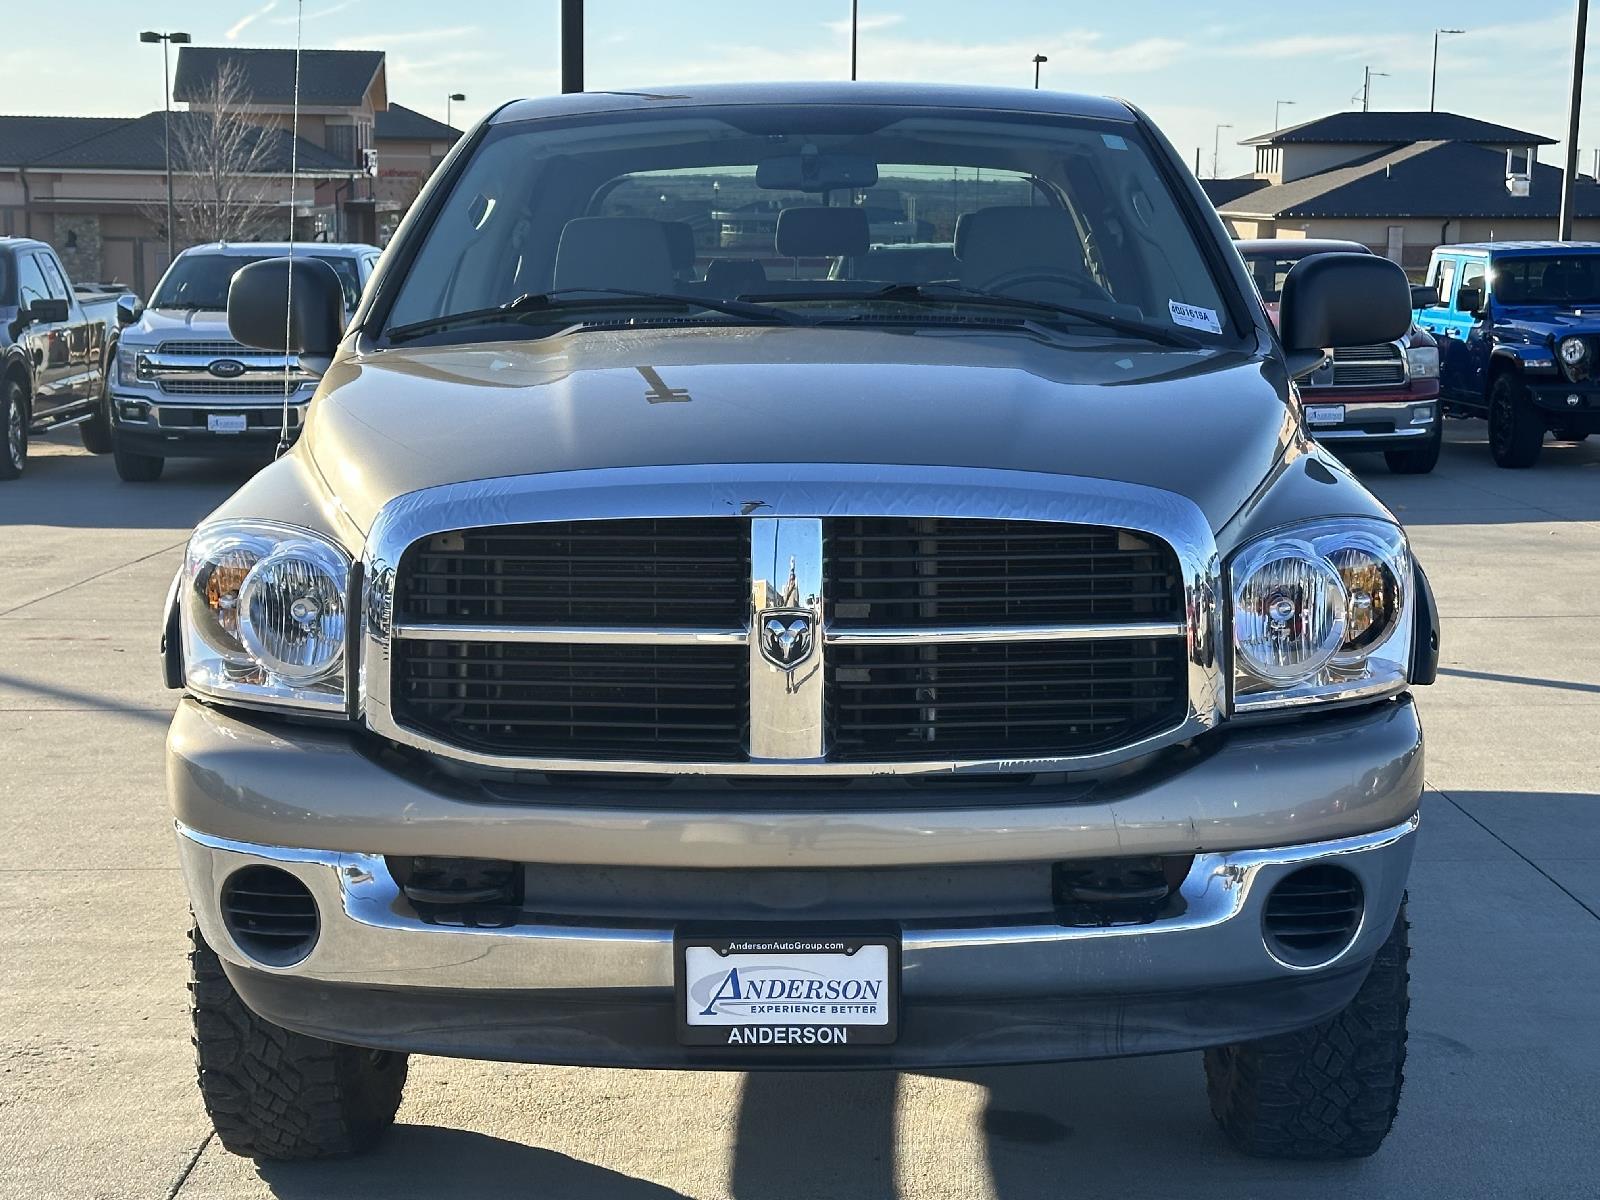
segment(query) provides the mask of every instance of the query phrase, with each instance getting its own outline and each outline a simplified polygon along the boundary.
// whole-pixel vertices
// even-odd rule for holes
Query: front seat
[[[1045,272],[1082,281],[1084,288],[1099,292],[1086,267],[1076,225],[1065,210],[1048,206],[992,206],[959,215],[955,230],[954,249],[959,265],[959,281],[968,287],[987,288],[995,281],[1019,273]]]
[[[570,220],[564,226],[557,246],[552,285],[553,289],[615,289],[667,294],[675,290],[669,234],[661,221],[640,217],[586,217]]]

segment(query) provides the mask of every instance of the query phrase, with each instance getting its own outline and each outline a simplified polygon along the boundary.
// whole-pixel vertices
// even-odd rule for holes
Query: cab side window
[[[1480,295],[1485,287],[1487,268],[1487,264],[1481,261],[1468,261],[1462,267],[1459,286],[1463,289],[1472,288],[1479,289]]]
[[[18,298],[19,306],[28,306],[37,300],[48,299],[50,294],[44,275],[34,254],[22,253],[17,256],[18,280]]]
[[[1436,289],[1440,305],[1447,308],[1452,307],[1454,299],[1454,288],[1458,262],[1452,258],[1443,258],[1436,261],[1428,282]]]
[[[36,255],[44,274],[49,293],[52,298],[60,300],[70,299],[70,292],[62,271],[51,254],[41,253]]]

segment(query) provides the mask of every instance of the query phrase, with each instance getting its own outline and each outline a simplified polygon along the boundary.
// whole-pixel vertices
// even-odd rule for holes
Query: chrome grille
[[[1332,352],[1332,367],[1325,372],[1319,372],[1312,382],[1319,386],[1348,387],[1364,387],[1403,384],[1407,379],[1403,349],[1396,342],[1373,345],[1335,348]]]
[[[226,380],[210,378],[164,378],[159,380],[158,386],[163,393],[170,395],[212,395],[233,396],[238,395],[261,396],[282,395],[284,391],[283,380],[280,376],[272,379]],[[298,390],[302,383],[299,379],[291,378],[294,390]]]
[[[1114,751],[1184,724],[1190,715],[1189,609],[1183,569],[1169,543],[1139,530],[1051,522],[968,518],[717,516],[536,522],[431,533],[406,546],[385,596],[387,719],[444,753],[555,771],[695,763],[714,774],[719,766],[847,773],[899,763],[1068,759]],[[763,637],[768,613],[818,621],[800,659],[779,666]]]
[[[260,354],[258,350],[248,349],[238,342],[229,340],[213,340],[209,341],[166,341],[158,345],[155,353],[204,357],[236,357],[249,354]]]

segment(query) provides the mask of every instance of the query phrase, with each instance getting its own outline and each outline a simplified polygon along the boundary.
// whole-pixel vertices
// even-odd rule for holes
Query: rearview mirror
[[[1391,342],[1405,335],[1411,327],[1410,285],[1402,269],[1391,261],[1371,254],[1329,253],[1304,257],[1289,271],[1282,289],[1278,327],[1295,379],[1315,370],[1329,348]]]
[[[859,190],[874,187],[878,180],[878,165],[873,159],[859,155],[823,154],[812,151],[790,156],[762,160],[757,164],[756,183],[761,189],[813,192],[821,192],[838,189]]]
[[[1413,311],[1440,306],[1439,296],[1436,287],[1425,285],[1411,285],[1411,304]]]
[[[132,296],[123,296],[116,301],[116,318],[119,325],[128,326],[136,323],[143,310],[143,304]]]
[[[26,318],[29,323],[64,323],[70,315],[70,306],[68,300],[42,297],[31,301],[26,310]]]
[[[343,292],[337,273],[329,264],[314,258],[272,258],[244,266],[233,275],[228,292],[228,327],[233,337],[244,345],[273,352],[298,354],[303,367],[315,371],[324,369],[333,356],[343,331]]]
[[[1484,304],[1483,288],[1474,286],[1463,286],[1458,289],[1456,303],[1456,311],[1468,313],[1473,316],[1477,316],[1481,314]]]

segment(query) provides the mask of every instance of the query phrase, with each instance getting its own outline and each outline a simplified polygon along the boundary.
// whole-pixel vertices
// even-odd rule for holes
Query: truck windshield
[[[180,255],[161,280],[149,304],[149,308],[164,309],[226,311],[228,288],[234,274],[245,266],[280,254],[249,255],[200,253]],[[313,254],[305,256],[318,258],[331,265],[339,276],[347,310],[353,309],[359,298],[361,287],[355,260],[351,257]]]
[[[1600,255],[1561,255],[1505,258],[1495,261],[1493,272],[1493,293],[1496,300],[1505,305],[1553,305],[1557,306],[1600,305]]]
[[[744,301],[788,318],[834,322],[954,323],[1012,317],[1098,337],[1141,337],[1176,345],[1216,344],[1233,334],[1223,294],[1198,243],[1192,203],[1174,193],[1134,124],[1100,119],[866,105],[833,107],[760,105],[511,122],[492,127],[419,237],[390,310],[385,333],[399,340],[424,335],[436,341],[515,336],[506,326],[571,326],[575,309],[593,308],[612,320],[677,302],[686,321],[759,320],[725,302]]]

